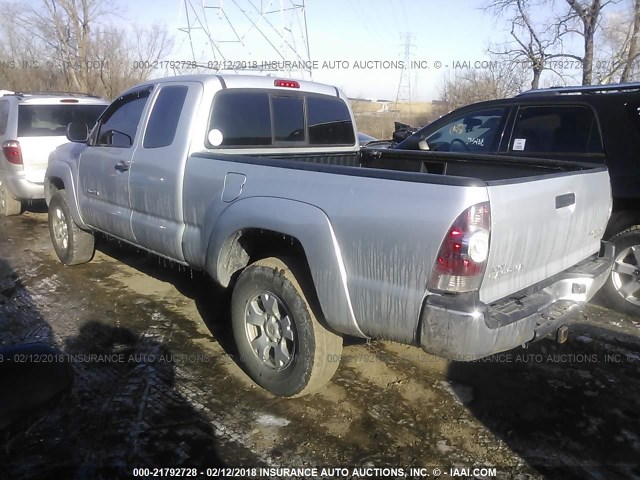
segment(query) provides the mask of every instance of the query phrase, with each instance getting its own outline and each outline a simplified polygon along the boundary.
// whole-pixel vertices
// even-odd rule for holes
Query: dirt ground
[[[572,326],[569,341],[562,345],[545,341],[474,363],[448,362],[411,347],[388,342],[347,339],[341,366],[329,386],[318,394],[294,400],[275,397],[253,385],[235,363],[227,296],[202,275],[170,267],[146,254],[114,242],[100,241],[93,262],[70,268],[58,262],[51,248],[45,212],[28,212],[19,217],[0,219],[0,346],[40,342],[54,346],[71,365],[74,384],[55,402],[42,408],[0,435],[0,479],[65,478],[133,478],[133,468],[198,467],[198,478],[210,478],[219,472],[204,467],[350,467],[349,473],[334,478],[353,477],[351,467],[425,467],[420,478],[584,478],[595,479],[640,478],[640,320],[596,306],[588,306]],[[478,472],[476,468],[496,468],[496,474]],[[407,469],[394,476],[410,476]],[[13,394],[2,387],[2,396]]]

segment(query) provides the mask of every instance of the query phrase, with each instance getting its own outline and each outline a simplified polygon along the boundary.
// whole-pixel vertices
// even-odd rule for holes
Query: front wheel
[[[3,181],[0,177],[0,216],[10,216],[19,215],[22,211],[22,202],[14,198],[10,193],[3,182]]]
[[[600,292],[602,300],[611,307],[619,311],[633,315],[640,316],[640,226],[634,226],[618,234],[611,239],[616,248],[616,257],[611,275]]]
[[[65,190],[56,190],[52,195],[49,206],[48,221],[51,239],[56,253],[61,262],[67,265],[75,265],[88,262],[92,259],[95,251],[95,241],[93,233],[82,230],[76,225],[71,215]]]
[[[342,349],[342,338],[326,329],[318,320],[310,303],[301,286],[302,272],[291,259],[267,258],[253,263],[242,272],[233,290],[231,307],[233,330],[240,357],[240,364],[248,375],[259,385],[277,395],[286,397],[301,396],[317,391],[329,381],[337,369]]]

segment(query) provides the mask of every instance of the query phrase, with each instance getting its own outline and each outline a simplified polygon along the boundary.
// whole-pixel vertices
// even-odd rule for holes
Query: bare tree
[[[493,62],[494,67],[486,69],[473,69],[461,70],[454,75],[444,76],[439,94],[439,105],[445,110],[437,113],[442,114],[468,104],[488,100],[510,97],[527,89],[528,77],[524,69],[514,69],[508,64],[501,62]]]
[[[565,0],[569,8],[569,12],[558,21],[558,31],[559,35],[572,34],[577,34],[583,37],[584,52],[581,58],[582,64],[582,85],[589,85],[593,83],[594,40],[600,24],[600,20],[603,10],[609,5],[618,1],[614,0],[589,0],[585,1],[573,0]]]
[[[634,30],[634,20],[632,15],[626,12],[617,12],[603,17],[597,39],[597,47],[594,52],[593,79],[594,83],[605,84],[620,81],[627,81],[634,76],[636,71],[634,59],[637,55],[637,48],[632,44],[637,43],[637,34]]]
[[[21,67],[30,66],[27,76],[22,68],[15,68],[11,75],[3,74],[10,83],[18,83],[13,89],[27,90],[26,83],[43,83],[34,79],[47,78],[59,89],[99,94],[112,97],[122,90],[147,78],[151,72],[151,68],[138,68],[142,65],[152,65],[169,54],[173,44],[165,28],[158,26],[143,28],[136,27],[133,33],[117,27],[111,22],[117,17],[108,0],[40,0],[37,5],[31,6],[0,0],[0,42],[3,58],[19,59],[16,64]]]
[[[632,26],[627,37],[628,41],[624,42],[626,52],[624,65],[620,78],[620,82],[628,82],[634,70],[634,66],[640,55],[638,44],[638,38],[640,35],[640,0],[635,0],[633,7],[633,19]]]
[[[556,29],[551,27],[552,19],[546,19],[542,22],[535,22],[532,10],[533,2],[529,0],[491,0],[485,7],[499,16],[507,16],[510,27],[510,34],[512,41],[502,45],[501,49],[490,49],[490,53],[506,58],[511,63],[528,66],[532,72],[531,88],[535,89],[539,88],[542,74],[544,70],[550,70],[563,78],[563,73],[554,69],[553,64],[550,60],[557,58],[572,58],[582,60],[577,56],[561,52],[560,38]]]

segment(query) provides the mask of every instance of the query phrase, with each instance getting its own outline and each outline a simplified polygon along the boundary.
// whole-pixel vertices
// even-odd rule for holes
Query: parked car
[[[395,150],[361,150],[347,98],[335,87],[309,82],[249,76],[198,75],[153,80],[126,92],[105,110],[90,134],[85,123],[69,125],[68,138],[77,143],[60,146],[52,153],[45,180],[51,238],[56,254],[67,266],[90,261],[94,252],[94,233],[101,232],[178,263],[207,272],[219,285],[232,289],[231,318],[241,366],[256,383],[280,396],[299,396],[321,388],[337,370],[344,335],[383,338],[420,346],[427,351],[450,359],[472,360],[550,336],[564,342],[570,315],[591,298],[609,276],[614,248],[600,241],[611,210],[608,170],[601,166],[546,160],[527,161],[494,155],[470,160],[468,156]]]
[[[603,237],[615,244],[617,252],[614,268],[600,295],[603,301],[610,306],[633,315],[640,315],[640,162],[640,83],[599,86],[571,87],[531,90],[513,98],[473,104],[456,110],[426,126],[393,148],[404,150],[423,150],[461,152],[472,158],[477,154],[497,154],[510,157],[555,158],[584,163],[597,163],[607,166],[610,172],[613,200],[613,212]]]
[[[373,141],[377,141],[378,140],[374,137],[370,135],[366,134],[362,132],[358,132],[357,135],[358,140],[361,146],[363,146]]]
[[[73,121],[80,122],[92,127],[98,117],[109,103],[104,99],[87,95],[68,93],[15,93],[4,91],[0,101],[0,142],[3,152],[0,162],[0,216],[19,215],[24,201],[44,198],[44,179],[49,153],[58,146],[67,142],[66,133],[67,124]]]

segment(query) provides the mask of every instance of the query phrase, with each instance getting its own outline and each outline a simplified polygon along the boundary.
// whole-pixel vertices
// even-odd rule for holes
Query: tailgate
[[[31,182],[38,183],[43,183],[49,155],[55,148],[67,142],[66,136],[40,136],[36,137],[21,137],[18,139],[21,149],[24,167],[24,174],[26,179]]]
[[[486,271],[480,291],[480,299],[486,303],[490,303],[538,283],[580,262],[600,250],[600,242],[610,214],[611,198],[610,182],[608,172],[602,168],[585,172],[566,173],[555,176],[540,177],[519,183],[501,184],[489,184],[488,191],[490,200],[492,225],[489,256]]]

